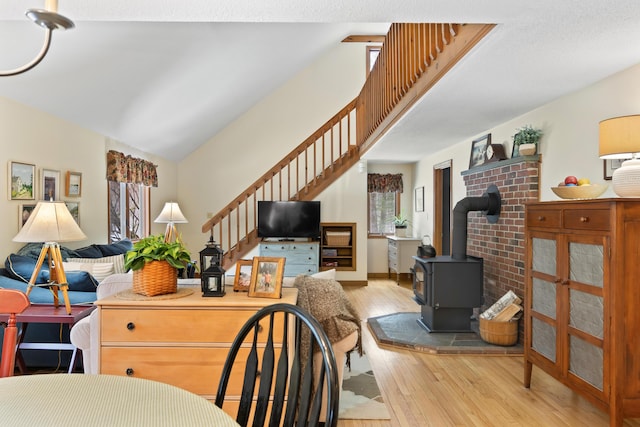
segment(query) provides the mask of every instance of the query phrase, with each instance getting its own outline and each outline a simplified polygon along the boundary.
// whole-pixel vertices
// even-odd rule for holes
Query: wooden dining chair
[[[16,315],[22,313],[30,304],[28,297],[24,292],[17,290],[0,288],[0,314],[4,314],[9,316],[7,322],[4,332],[4,336],[0,364],[0,377],[5,377],[12,376],[14,371],[15,360],[17,340],[17,326]]]
[[[339,403],[339,387],[336,361],[329,339],[316,319],[304,309],[290,304],[279,303],[262,308],[246,322],[234,340],[224,365],[215,401],[216,405],[222,408],[233,367],[239,371],[244,367],[243,385],[236,420],[243,427],[248,426],[252,415],[254,427],[273,426],[316,426],[322,423],[332,427],[337,426]],[[247,360],[236,360],[241,346],[246,349],[249,344]],[[319,352],[322,356],[320,366],[314,366],[314,352]],[[323,391],[326,397],[326,406],[323,411]]]

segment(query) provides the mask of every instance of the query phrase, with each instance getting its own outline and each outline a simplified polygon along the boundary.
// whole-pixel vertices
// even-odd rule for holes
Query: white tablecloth
[[[224,411],[200,396],[167,384],[143,379],[108,375],[61,374],[47,374],[43,375],[29,375],[0,378],[0,424],[4,426],[21,427],[31,427],[44,426],[50,427],[127,426],[151,426],[155,427],[166,426],[194,427],[199,426],[239,426]]]

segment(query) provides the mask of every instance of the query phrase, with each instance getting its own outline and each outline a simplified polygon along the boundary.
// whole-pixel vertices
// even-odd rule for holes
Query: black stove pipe
[[[467,257],[466,245],[467,247],[467,215],[469,211],[484,211],[483,214],[487,215],[489,222],[493,223],[497,222],[501,208],[501,201],[499,191],[495,185],[491,185],[485,193],[480,197],[467,197],[459,201],[453,209],[453,222],[452,253],[451,257],[456,260],[465,260]]]

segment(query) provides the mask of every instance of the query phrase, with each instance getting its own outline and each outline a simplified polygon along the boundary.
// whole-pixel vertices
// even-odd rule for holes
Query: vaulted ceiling
[[[572,91],[576,90],[640,62],[640,2],[634,0],[606,2],[599,0],[543,0],[535,2],[508,0],[407,1],[397,0],[346,2],[335,0],[304,2],[289,0],[163,0],[60,0],[59,12],[76,22],[76,29],[54,33],[51,51],[40,65],[23,75],[0,78],[0,95],[24,103],[147,152],[179,161],[256,103],[350,34],[384,34],[390,22],[428,22],[497,23],[497,27],[414,107],[366,156],[370,161],[413,161],[474,135]],[[40,47],[43,32],[24,17],[26,8],[42,8],[42,0],[7,0],[0,3],[0,69],[10,69],[31,59]]]

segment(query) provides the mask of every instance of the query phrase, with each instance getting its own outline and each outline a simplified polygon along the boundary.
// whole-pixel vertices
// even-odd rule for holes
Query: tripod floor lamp
[[[12,240],[16,242],[44,242],[43,246],[28,285],[26,293],[28,296],[34,286],[46,286],[52,289],[55,307],[59,307],[58,289],[62,292],[67,313],[71,315],[71,308],[68,293],[68,285],[62,262],[59,242],[66,242],[84,240],[86,236],[72,217],[64,202],[53,202],[39,201],[20,232]],[[49,274],[49,282],[41,285],[36,285],[36,280],[45,260],[48,260]]]

